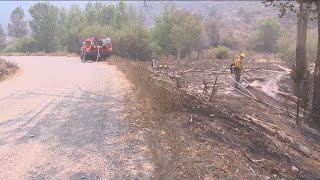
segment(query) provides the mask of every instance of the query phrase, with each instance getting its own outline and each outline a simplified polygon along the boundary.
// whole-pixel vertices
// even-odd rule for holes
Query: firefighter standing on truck
[[[245,57],[245,55],[246,54],[242,53],[238,56],[240,57],[236,59],[234,63],[233,71],[235,75],[235,80],[236,80],[235,84],[235,88],[239,89],[238,83],[239,85],[240,81],[241,71],[242,70],[244,69],[243,62],[242,62]]]

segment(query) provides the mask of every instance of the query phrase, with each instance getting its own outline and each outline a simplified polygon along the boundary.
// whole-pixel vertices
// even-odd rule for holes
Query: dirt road
[[[0,83],[0,179],[128,179],[148,179],[152,177],[153,171],[153,165],[150,161],[150,153],[144,141],[143,133],[129,126],[124,119],[123,113],[126,105],[130,104],[132,100],[128,94],[131,88],[130,84],[116,68],[106,63],[81,63],[78,58],[64,57],[4,57],[3,58],[17,63],[20,67],[19,75]]]

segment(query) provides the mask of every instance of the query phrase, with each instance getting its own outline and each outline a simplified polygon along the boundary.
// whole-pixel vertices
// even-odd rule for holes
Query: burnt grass
[[[212,103],[194,94],[187,93],[185,89],[177,89],[173,83],[159,79],[157,75],[149,69],[149,64],[130,61],[117,57],[112,57],[109,63],[117,66],[133,84],[138,102],[128,107],[128,112],[132,114],[129,121],[137,124],[147,132],[145,137],[151,150],[153,162],[155,166],[154,179],[282,179],[320,179],[320,161],[312,157],[307,157],[276,138],[267,134],[260,127],[236,119],[234,115],[243,117],[247,114],[255,114],[257,118],[264,120],[277,126],[291,137],[308,146],[315,155],[319,155],[320,139],[319,132],[305,125],[296,126],[293,119],[275,112],[267,106],[259,104],[249,99],[237,96],[223,95],[216,95]],[[259,92],[252,91],[258,97],[267,98]],[[208,66],[200,62],[201,66]]]

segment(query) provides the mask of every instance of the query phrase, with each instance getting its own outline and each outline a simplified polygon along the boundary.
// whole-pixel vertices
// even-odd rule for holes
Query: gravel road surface
[[[20,72],[13,77],[0,83],[0,179],[85,179],[151,179],[154,170],[150,153],[144,139],[143,132],[130,126],[124,115],[125,109],[132,101],[130,97],[131,86],[122,73],[116,70],[116,67],[105,62],[93,63],[81,63],[78,58],[70,57],[31,57],[13,57],[1,57],[16,63],[20,66]]]

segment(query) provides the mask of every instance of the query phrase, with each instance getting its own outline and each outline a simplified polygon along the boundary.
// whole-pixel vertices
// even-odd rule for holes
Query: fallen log
[[[251,122],[252,123],[259,127],[263,129],[269,134],[273,136],[277,134],[277,130],[272,128],[275,128],[275,126],[268,123],[263,122],[251,116],[247,115],[246,116]]]
[[[249,115],[246,115],[247,119],[238,117],[236,118],[244,121],[249,122],[259,127],[269,134],[276,137],[276,138],[282,142],[287,144],[292,148],[308,157],[312,157],[312,151],[305,145],[296,141],[291,137],[286,134],[285,132],[278,130],[278,129],[275,125],[259,120],[256,118]]]
[[[281,74],[285,74],[286,75],[291,74],[287,72],[275,71],[271,70],[261,69],[266,72],[271,72]]]
[[[250,82],[257,80],[257,81],[261,81],[261,82],[265,81],[265,77],[250,77],[244,76],[244,78],[248,81],[252,81]]]
[[[276,93],[285,97],[288,99],[289,99],[294,102],[297,102],[298,100],[299,99],[295,96],[288,93],[276,90],[272,89],[270,90],[275,93]]]
[[[281,65],[273,64],[275,66],[280,68],[284,70],[289,74],[290,74],[292,70],[288,68],[282,67]]]

